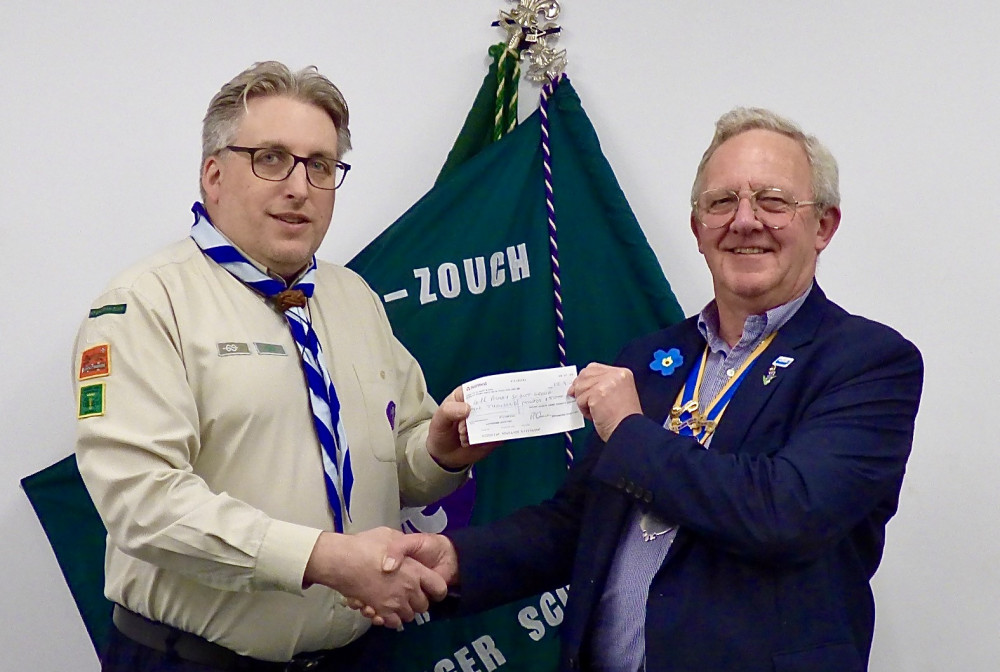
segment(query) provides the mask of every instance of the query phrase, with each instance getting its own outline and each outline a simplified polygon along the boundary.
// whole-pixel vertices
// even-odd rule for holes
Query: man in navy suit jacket
[[[692,192],[691,229],[712,273],[715,299],[696,317],[628,344],[614,365],[590,364],[570,388],[585,416],[593,421],[597,437],[553,498],[490,525],[439,535],[407,535],[389,551],[393,562],[407,554],[438,570],[456,590],[446,607],[459,613],[481,609],[571,583],[562,632],[562,670],[848,672],[867,669],[874,625],[874,602],[869,582],[882,557],[885,524],[896,511],[922,385],[922,360],[916,348],[891,328],[848,313],[826,298],[814,279],[817,260],[841,222],[836,161],[822,145],[791,122],[765,110],[738,108],[723,116],[698,170]]]

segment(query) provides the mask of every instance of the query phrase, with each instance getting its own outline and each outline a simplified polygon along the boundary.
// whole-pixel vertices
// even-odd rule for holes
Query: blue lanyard
[[[670,411],[667,428],[681,435],[693,437],[703,445],[715,430],[731,399],[747,375],[752,365],[774,338],[777,332],[773,332],[760,343],[716,397],[702,411],[698,399],[709,351],[707,345],[701,358],[694,366]]]

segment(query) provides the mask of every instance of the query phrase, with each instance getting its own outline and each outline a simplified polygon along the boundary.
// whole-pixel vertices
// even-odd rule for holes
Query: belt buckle
[[[306,672],[312,670],[318,670],[324,661],[325,657],[325,653],[318,652],[316,653],[304,653],[296,655],[288,663],[285,668],[286,672]]]

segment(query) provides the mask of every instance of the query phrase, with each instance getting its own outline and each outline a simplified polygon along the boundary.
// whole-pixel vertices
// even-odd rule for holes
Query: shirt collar
[[[803,294],[789,302],[768,310],[764,313],[751,315],[746,318],[740,341],[732,349],[720,335],[720,328],[718,306],[714,299],[708,303],[698,316],[697,326],[712,352],[721,352],[728,355],[731,350],[738,348],[753,348],[771,334],[779,329],[791,319],[808,297],[815,283],[813,281]]]

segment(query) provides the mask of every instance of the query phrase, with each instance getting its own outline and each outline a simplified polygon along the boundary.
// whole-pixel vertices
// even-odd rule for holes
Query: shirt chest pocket
[[[341,399],[342,411],[348,434],[348,441],[352,446],[357,441],[364,441],[375,458],[382,462],[396,462],[396,405],[394,380],[388,372],[381,371],[373,372],[353,365],[350,389],[351,400]]]

